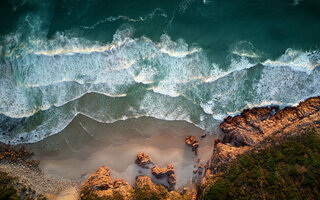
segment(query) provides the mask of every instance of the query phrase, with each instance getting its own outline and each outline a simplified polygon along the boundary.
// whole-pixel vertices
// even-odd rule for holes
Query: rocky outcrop
[[[135,163],[141,167],[143,168],[150,169],[150,167],[152,167],[151,171],[154,176],[158,179],[167,179],[167,181],[170,187],[170,189],[173,189],[176,184],[176,179],[174,167],[172,164],[167,165],[167,168],[161,168],[156,165],[152,162],[150,157],[148,154],[144,153],[138,153]]]
[[[152,169],[152,173],[156,178],[160,179],[167,178],[168,184],[172,187],[174,187],[176,184],[176,179],[174,167],[174,166],[170,164],[166,167],[168,168],[161,168],[157,166],[154,166]]]
[[[145,153],[139,153],[138,152],[137,157],[135,161],[136,164],[143,168],[149,169],[153,164],[153,163],[149,155]]]
[[[165,187],[161,185],[157,185],[152,181],[150,177],[143,175],[136,177],[135,188],[125,181],[117,178],[114,181],[110,176],[111,174],[110,169],[105,166],[102,166],[89,176],[87,180],[82,184],[81,189],[81,199],[121,199],[125,200],[148,199],[152,199],[171,200],[182,199],[182,195],[175,191],[170,191]],[[167,171],[168,175],[169,173],[168,182],[172,183],[176,181],[175,176],[172,172],[174,166],[170,166]]]
[[[198,150],[199,144],[197,139],[193,136],[187,136],[185,140],[186,144],[192,147],[192,151],[194,151],[197,156],[198,154]]]
[[[224,122],[219,125],[224,134],[223,143],[231,143],[236,146],[254,146],[263,140],[267,137],[271,136],[279,132],[286,133],[290,132],[295,129],[310,126],[311,124],[320,125],[320,97],[314,97],[306,100],[302,102],[296,107],[287,107],[281,110],[277,107],[258,108],[248,109],[243,111],[240,115],[233,117],[227,117]]]
[[[86,181],[82,184],[81,189],[82,193],[81,196],[88,195],[84,192],[86,191],[90,191],[90,194],[99,198],[113,197],[114,193],[118,193],[124,198],[122,199],[127,199],[131,196],[130,195],[129,191],[133,189],[132,188],[130,184],[123,180],[119,179],[112,180],[110,176],[111,172],[110,169],[105,166],[102,166],[89,176]]]
[[[214,172],[219,172],[226,167],[227,164],[231,161],[237,157],[237,155],[242,154],[252,149],[253,148],[248,146],[236,147],[233,146],[229,143],[224,144],[222,143],[218,143],[214,149],[214,150],[211,161],[211,170]]]
[[[170,175],[175,173],[175,171],[173,165],[170,164],[166,167],[168,168],[159,168],[158,166],[154,166],[152,169],[152,174],[156,176],[159,179],[163,178],[167,176],[171,176]]]
[[[31,169],[40,171],[39,166],[39,161],[32,159],[33,153],[32,153],[28,151],[22,146],[21,148],[16,148],[18,147],[8,145],[3,143],[0,143],[0,162],[5,162],[15,164],[19,163]]]
[[[139,176],[136,178],[135,187],[136,188],[144,188],[149,187],[147,188],[151,190],[152,191],[157,191],[157,187],[152,181],[150,177],[146,176]]]
[[[220,125],[223,135],[221,140],[216,140],[210,166],[212,173],[218,172],[232,160],[236,158],[237,155],[242,154],[256,147],[268,137],[282,137],[288,133],[292,133],[296,130],[303,129],[313,125],[319,127],[320,125],[320,97],[312,97],[302,102],[296,107],[287,107],[281,110],[277,106],[269,107],[248,109],[243,111],[240,115],[233,117],[230,116],[224,119],[224,121]]]
[[[175,174],[171,174],[168,178],[168,183],[171,187],[172,189],[176,184],[176,178]]]
[[[187,199],[191,199],[190,196],[191,196],[190,191],[185,191],[189,193],[190,194],[182,195],[175,191],[172,191],[168,192],[163,186],[154,184],[149,176],[138,176],[136,179],[135,187],[136,191],[135,193],[140,190],[141,191],[142,190],[144,195],[142,196],[141,194],[136,196],[135,195],[136,199],[140,199],[141,195],[143,199],[155,199],[168,200]],[[173,175],[175,174],[170,174]]]

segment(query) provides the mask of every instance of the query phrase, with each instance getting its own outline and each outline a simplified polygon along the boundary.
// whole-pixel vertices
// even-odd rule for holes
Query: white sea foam
[[[137,18],[133,18],[123,15],[113,16],[107,17],[103,19],[98,21],[98,22],[91,26],[81,26],[81,28],[88,29],[93,29],[99,25],[107,22],[111,22],[115,21],[120,20],[131,22],[142,22],[146,20],[152,19],[155,16],[160,16],[166,18],[167,18],[167,16],[165,12],[161,9],[160,8],[156,8],[150,13],[143,16]]]
[[[293,104],[307,97],[320,94],[320,75],[319,69],[320,59],[319,52],[305,52],[289,49],[282,56],[275,60],[260,61],[261,57],[259,52],[255,50],[252,44],[248,42],[239,42],[230,47],[230,66],[223,66],[210,62],[205,53],[200,47],[190,47],[182,38],[174,41],[166,34],[162,35],[159,42],[155,42],[146,37],[133,38],[133,27],[120,28],[114,35],[113,41],[107,44],[74,37],[62,32],[57,32],[53,38],[47,41],[46,35],[48,31],[44,27],[45,16],[30,14],[25,17],[17,31],[4,37],[2,43],[3,61],[0,68],[0,112],[9,118],[25,118],[26,128],[14,129],[7,136],[0,138],[1,141],[16,143],[27,142],[35,142],[64,129],[79,113],[101,122],[109,123],[130,118],[148,116],[166,120],[184,120],[208,131],[211,130],[214,119],[221,120],[226,116],[235,114],[252,105]],[[22,37],[26,30],[30,30],[27,37]]]
[[[267,60],[261,64],[272,67],[289,67],[297,71],[301,71],[305,72],[309,74],[313,71],[313,69],[320,65],[320,56],[319,52],[304,52],[296,50],[290,49],[290,48],[286,50],[286,52],[280,58],[275,61],[269,60]]]

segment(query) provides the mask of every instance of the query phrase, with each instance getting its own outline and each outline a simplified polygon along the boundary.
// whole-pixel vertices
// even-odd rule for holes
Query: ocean
[[[320,95],[320,1],[315,0],[147,0],[21,0],[3,0],[0,5],[0,141],[12,144],[33,143],[64,130],[80,114],[95,121],[108,124],[123,120],[146,117],[170,121],[183,121],[193,124],[210,134],[214,134],[218,123],[226,116],[236,114],[247,108],[273,105],[286,106],[294,105],[308,97]]]

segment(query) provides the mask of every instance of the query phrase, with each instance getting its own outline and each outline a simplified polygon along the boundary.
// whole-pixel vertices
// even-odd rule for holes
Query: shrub
[[[287,138],[279,143],[274,142],[271,146],[257,152],[252,151],[248,153],[241,155],[226,168],[223,174],[216,178],[211,185],[207,186],[203,196],[204,200],[227,199],[320,199],[320,139],[315,130],[312,130],[294,137]]]
[[[11,184],[13,182],[14,178],[10,176],[6,173],[4,172],[0,172],[0,200],[18,200],[20,199],[17,191]]]

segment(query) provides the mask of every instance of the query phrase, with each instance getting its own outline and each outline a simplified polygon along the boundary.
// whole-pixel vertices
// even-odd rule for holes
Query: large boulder
[[[171,174],[168,178],[168,184],[172,187],[174,187],[176,184],[176,178],[175,174]]]
[[[154,166],[152,169],[152,173],[156,178],[161,179],[166,178],[168,183],[172,189],[176,184],[176,179],[174,167],[172,164],[170,164],[166,166],[168,167],[166,168],[161,168],[157,166]]]
[[[191,199],[187,197],[189,196],[185,196],[185,198],[181,197],[183,196],[178,193],[179,192],[173,191],[168,192],[167,188],[161,185],[157,185],[153,183],[150,177],[144,176],[139,176],[136,178],[135,193],[135,199],[155,199],[168,200],[187,199]],[[175,174],[171,174],[172,177]]]
[[[166,167],[168,168],[161,168],[157,166],[154,166],[152,169],[152,173],[155,177],[156,175],[156,178],[161,179],[165,177],[171,176],[170,175],[175,173],[175,171],[173,165],[170,164]]]
[[[110,176],[111,174],[110,168],[103,166],[98,169],[86,179],[86,181],[82,184],[81,189],[81,197],[84,197],[83,198],[87,195],[91,195],[95,197],[102,198],[110,198],[116,193],[117,193],[122,196],[123,199],[129,199],[130,195],[130,192],[132,189],[131,185],[125,181],[120,179],[115,179],[114,182]]]
[[[198,154],[198,150],[199,144],[197,139],[193,136],[187,136],[185,139],[186,144],[192,147],[192,151],[194,151],[197,156]]]
[[[143,168],[145,168],[149,169],[153,164],[153,163],[149,155],[145,153],[139,153],[138,152],[137,157],[135,161],[136,164]]]
[[[105,166],[101,166],[101,167],[97,169],[94,173],[89,176],[83,184],[82,187],[86,187],[91,189],[92,190],[105,190],[112,189],[113,187],[113,181],[111,177],[110,176],[111,172],[109,168]]]
[[[139,176],[136,178],[135,187],[136,188],[143,188],[147,187],[151,190],[153,191],[157,191],[157,187],[156,186],[152,181],[150,177],[146,176]]]

